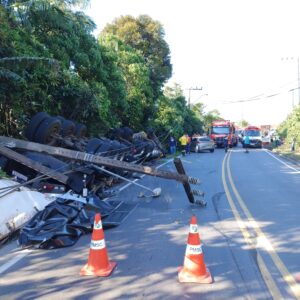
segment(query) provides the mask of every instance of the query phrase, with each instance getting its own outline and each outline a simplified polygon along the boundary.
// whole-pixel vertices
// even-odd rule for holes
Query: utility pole
[[[202,86],[201,88],[195,87],[191,87],[187,89],[189,92],[188,102],[188,106],[190,109],[191,91],[193,90],[197,90],[198,91],[202,90]]]
[[[299,56],[295,57],[280,58],[283,60],[284,59],[289,60],[287,59],[295,60],[293,59],[297,58],[297,88],[296,88],[292,90],[289,91],[292,91],[297,90],[298,92],[298,105],[300,105],[300,71],[299,60]],[[293,92],[293,95],[292,104],[294,108],[294,94]]]
[[[297,58],[298,75],[298,103],[300,106],[300,78],[299,63],[299,55]]]

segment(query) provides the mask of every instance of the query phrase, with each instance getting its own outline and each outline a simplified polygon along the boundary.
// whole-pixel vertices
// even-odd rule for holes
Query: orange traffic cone
[[[178,278],[180,283],[181,282],[206,283],[212,283],[213,280],[209,271],[205,265],[202,249],[200,241],[200,237],[198,231],[196,216],[192,216],[190,224],[190,229],[188,237],[187,246],[184,261],[184,266],[179,267]]]
[[[108,254],[106,248],[103,229],[102,226],[101,217],[98,212],[95,216],[94,226],[92,234],[92,239],[91,241],[88,262],[80,271],[80,275],[88,275],[101,276],[105,277],[110,275],[116,265],[116,262],[110,262],[108,258]]]

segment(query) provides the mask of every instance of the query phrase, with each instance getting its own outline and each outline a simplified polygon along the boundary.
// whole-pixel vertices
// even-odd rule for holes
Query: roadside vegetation
[[[281,123],[277,129],[278,134],[283,143],[280,147],[275,148],[274,151],[282,155],[284,155],[292,159],[296,160],[300,162],[300,107],[299,105],[290,113],[285,121]],[[292,150],[292,143],[294,139],[294,150]]]
[[[135,131],[145,130],[150,127],[154,128],[158,136],[165,138],[171,134],[177,138],[184,133],[205,132],[208,122],[220,117],[217,111],[204,114],[202,106],[188,107],[181,86],[164,87],[172,74],[170,49],[164,38],[164,28],[160,23],[145,15],[135,18],[131,16],[122,16],[106,26],[97,38],[93,34],[95,23],[86,15],[79,10],[90,3],[86,0],[37,0],[33,1],[15,0],[0,0],[0,135],[20,137],[23,129],[36,112],[45,111],[52,115],[59,115],[87,125],[90,135],[98,136],[104,135],[114,128],[129,126]]]

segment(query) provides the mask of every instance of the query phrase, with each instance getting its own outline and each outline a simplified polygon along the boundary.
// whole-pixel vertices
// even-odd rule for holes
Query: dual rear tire
[[[33,116],[24,133],[25,137],[30,141],[31,141],[48,145],[53,146],[55,145],[58,136],[66,137],[70,136],[74,136],[78,138],[84,138],[87,133],[87,128],[85,125],[78,123],[77,124],[70,120],[67,120],[60,116],[52,117],[45,112],[40,112]]]

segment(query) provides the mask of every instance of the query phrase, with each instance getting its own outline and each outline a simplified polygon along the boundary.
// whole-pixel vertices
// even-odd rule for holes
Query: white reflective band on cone
[[[105,241],[103,238],[102,240],[98,240],[98,241],[91,240],[90,249],[96,250],[100,250],[105,248]]]
[[[94,221],[94,227],[92,227],[96,230],[98,230],[102,229],[102,223],[100,220],[99,223],[95,223]]]
[[[196,224],[190,224],[190,233],[198,233],[198,225]]]
[[[186,253],[186,254],[190,254],[194,255],[203,253],[202,252],[202,248],[201,245],[191,245],[187,244]]]

